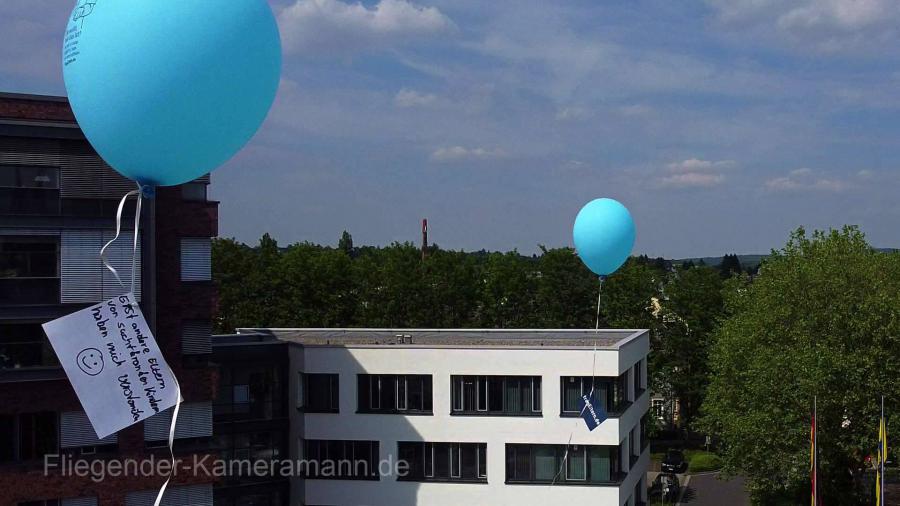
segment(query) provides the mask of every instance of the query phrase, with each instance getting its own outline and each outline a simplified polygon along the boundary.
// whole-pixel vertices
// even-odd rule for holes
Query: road
[[[692,474],[688,485],[685,489],[680,504],[688,506],[720,506],[724,504],[731,506],[750,506],[749,494],[744,489],[744,479],[739,477],[728,481],[718,480],[718,473]]]

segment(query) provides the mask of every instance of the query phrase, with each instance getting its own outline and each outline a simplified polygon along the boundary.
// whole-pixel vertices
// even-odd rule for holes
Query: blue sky
[[[614,197],[630,208],[638,226],[636,252],[674,257],[760,252],[782,245],[793,227],[824,228],[858,223],[875,246],[900,247],[900,204],[897,199],[900,120],[900,3],[895,0],[639,0],[573,2],[438,0],[345,2],[338,0],[272,0],[284,41],[285,63],[281,90],[267,122],[247,148],[213,175],[212,197],[220,199],[220,233],[251,243],[267,231],[284,243],[306,240],[333,244],[346,228],[360,245],[418,239],[419,220],[429,218],[431,238],[445,248],[535,251],[538,245],[571,246],[571,223],[580,207],[594,197]],[[0,91],[63,94],[58,49],[71,2],[60,0],[3,0],[0,4]]]

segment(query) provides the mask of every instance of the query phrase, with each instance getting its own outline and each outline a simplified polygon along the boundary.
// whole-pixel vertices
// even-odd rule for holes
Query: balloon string
[[[173,448],[177,419],[179,413],[180,405],[182,401],[180,386],[174,374],[173,379],[176,389],[176,404],[175,404],[168,436],[168,447],[170,455],[171,465],[166,480],[161,487],[156,498],[153,506],[160,506],[167,487],[170,482],[172,477],[176,472],[176,461],[174,455],[174,448]]]
[[[595,331],[599,331],[600,315],[602,288],[603,283],[605,280],[606,276],[599,276],[599,283],[597,303],[596,312],[596,320]]]
[[[142,206],[143,188],[138,182],[138,189],[130,191],[123,196],[118,205],[116,216],[116,233],[114,238],[106,243],[100,250],[100,257],[103,264],[113,275],[120,286],[124,289],[125,285],[122,281],[116,269],[109,261],[106,254],[109,246],[119,238],[121,234],[122,217],[125,204],[128,198],[137,195],[133,235],[133,244],[130,289],[130,293],[134,296],[137,267],[137,252],[139,237],[139,230]],[[176,390],[176,401],[173,412],[168,437],[168,447],[170,455],[171,466],[165,481],[161,487],[154,502],[154,506],[160,506],[168,485],[176,471],[176,462],[174,454],[174,442],[177,420],[182,400],[180,386],[174,374],[173,379]]]
[[[575,427],[570,433],[562,462],[558,471],[551,482],[551,486],[554,485],[566,466],[569,452],[569,447],[575,431],[579,424],[579,420],[575,420]],[[588,397],[589,400],[593,399],[593,395],[596,381],[596,358],[597,348],[596,341],[593,342],[591,388]],[[599,282],[598,297],[597,304],[595,332],[599,332],[600,313],[602,289],[602,286],[607,276],[599,276]],[[587,402],[581,411],[580,416],[582,416],[587,408]]]
[[[138,189],[130,191],[123,196],[118,205],[116,216],[116,233],[114,238],[109,241],[101,248],[99,256],[103,264],[113,275],[120,286],[125,289],[125,285],[121,279],[117,270],[109,261],[107,257],[107,249],[121,236],[122,217],[125,203],[130,196],[137,195],[136,212],[133,232],[134,236],[132,258],[131,287],[130,293],[134,294],[135,284],[136,262],[140,216],[142,192],[139,184]]]

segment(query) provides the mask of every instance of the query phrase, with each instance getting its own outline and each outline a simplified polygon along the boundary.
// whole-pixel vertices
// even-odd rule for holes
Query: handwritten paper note
[[[47,323],[43,327],[98,437],[102,438],[175,405],[178,399],[177,387],[173,373],[163,357],[133,295],[129,293],[108,300],[88,308]]]

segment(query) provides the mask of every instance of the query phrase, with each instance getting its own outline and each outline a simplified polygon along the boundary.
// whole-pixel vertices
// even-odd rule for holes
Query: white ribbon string
[[[105,267],[112,273],[120,286],[124,289],[126,288],[119,275],[116,269],[108,260],[106,254],[107,250],[111,244],[117,240],[121,234],[121,223],[124,206],[128,198],[137,194],[136,212],[134,230],[134,238],[132,260],[131,287],[131,293],[134,293],[134,285],[136,266],[135,260],[137,248],[142,193],[140,187],[136,190],[133,190],[125,194],[118,205],[116,217],[116,233],[114,238],[106,243],[100,250],[100,258]]]
[[[108,260],[106,254],[108,247],[121,236],[121,225],[124,206],[128,198],[137,195],[135,214],[133,236],[132,266],[131,270],[130,293],[134,295],[137,265],[136,261],[138,244],[138,237],[142,206],[143,189],[139,183],[138,188],[125,194],[118,205],[116,216],[116,233],[114,238],[106,243],[100,250],[100,257],[103,264],[114,276],[120,286],[124,289],[126,288],[114,266]],[[168,439],[168,446],[171,463],[171,468],[166,480],[161,487],[155,500],[154,506],[160,506],[166,489],[171,479],[176,473],[176,463],[173,446],[177,419],[182,399],[180,387],[177,378],[173,375],[176,391],[176,403],[173,410]]]
[[[570,433],[561,465],[557,473],[552,480],[551,485],[555,485],[555,483],[564,470],[566,465],[572,438],[579,425],[580,419],[575,421],[575,426]],[[593,346],[592,363],[591,388],[587,400],[592,401],[595,387],[596,369],[596,360],[597,346],[595,340]],[[602,286],[605,276],[600,276],[600,289],[598,293],[596,320],[595,332],[599,332],[599,326]],[[586,402],[578,417],[582,417],[587,407]]]
[[[177,399],[172,416],[168,439],[168,446],[170,454],[171,464],[171,468],[166,480],[161,487],[153,506],[160,506],[162,500],[166,489],[172,477],[177,472],[176,467],[176,460],[175,460],[173,447],[177,418],[182,400],[180,388],[177,378],[173,374],[173,379],[175,383]]]

